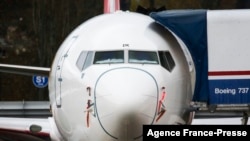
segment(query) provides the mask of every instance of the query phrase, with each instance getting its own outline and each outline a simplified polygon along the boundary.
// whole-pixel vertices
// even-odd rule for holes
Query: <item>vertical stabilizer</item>
[[[112,13],[118,10],[120,10],[120,0],[104,0],[104,13]]]

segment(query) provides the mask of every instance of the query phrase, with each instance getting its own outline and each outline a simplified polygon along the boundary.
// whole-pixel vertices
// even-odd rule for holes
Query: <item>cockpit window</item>
[[[91,61],[93,57],[93,51],[82,51],[80,55],[77,60],[76,65],[80,71],[81,71],[85,69],[91,65],[92,63],[92,61]]]
[[[99,51],[95,53],[94,62],[94,64],[104,64],[119,63],[124,63],[124,51]]]
[[[128,62],[131,63],[149,64],[159,64],[158,57],[156,52],[144,51],[129,51],[129,58]]]
[[[159,54],[161,65],[162,66],[166,69],[171,72],[173,69],[175,65],[175,63],[170,53],[171,52],[165,51],[159,51]]]

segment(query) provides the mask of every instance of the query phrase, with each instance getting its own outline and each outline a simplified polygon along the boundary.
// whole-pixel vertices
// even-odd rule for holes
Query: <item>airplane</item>
[[[142,125],[188,125],[192,124],[196,108],[192,106],[193,99],[197,83],[197,68],[189,50],[183,47],[183,43],[172,31],[165,28],[150,16],[134,12],[122,11],[119,8],[119,0],[104,0],[104,13],[90,19],[77,27],[64,41],[58,50],[56,54],[51,68],[47,68],[23,66],[0,64],[0,71],[28,75],[38,74],[44,76],[49,76],[49,96],[52,116],[47,119],[23,118],[0,118],[0,132],[3,136],[0,139],[5,140],[11,139],[38,140],[67,141],[78,141],[82,140],[95,141],[142,141]]]

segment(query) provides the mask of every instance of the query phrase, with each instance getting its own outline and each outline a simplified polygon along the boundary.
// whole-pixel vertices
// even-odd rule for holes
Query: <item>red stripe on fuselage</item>
[[[209,73],[208,71],[208,76],[221,76],[236,75],[250,75],[250,71],[210,71]]]
[[[18,130],[4,129],[0,128],[0,137],[1,137],[13,140],[14,141],[31,141],[29,140],[35,141],[39,141],[43,140],[46,141],[50,141],[50,135],[47,133],[43,132],[33,133],[27,130]]]

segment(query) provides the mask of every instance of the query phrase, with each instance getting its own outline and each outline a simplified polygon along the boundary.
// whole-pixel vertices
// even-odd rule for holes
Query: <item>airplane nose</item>
[[[158,93],[158,86],[156,81],[154,77],[149,73],[143,70],[134,68],[120,68],[106,71],[101,75],[96,83],[95,90],[95,98],[96,114],[100,124],[105,132],[110,136],[120,141],[125,140],[129,141],[134,140],[142,136],[142,128],[143,124],[152,124],[155,118],[157,106]]]

